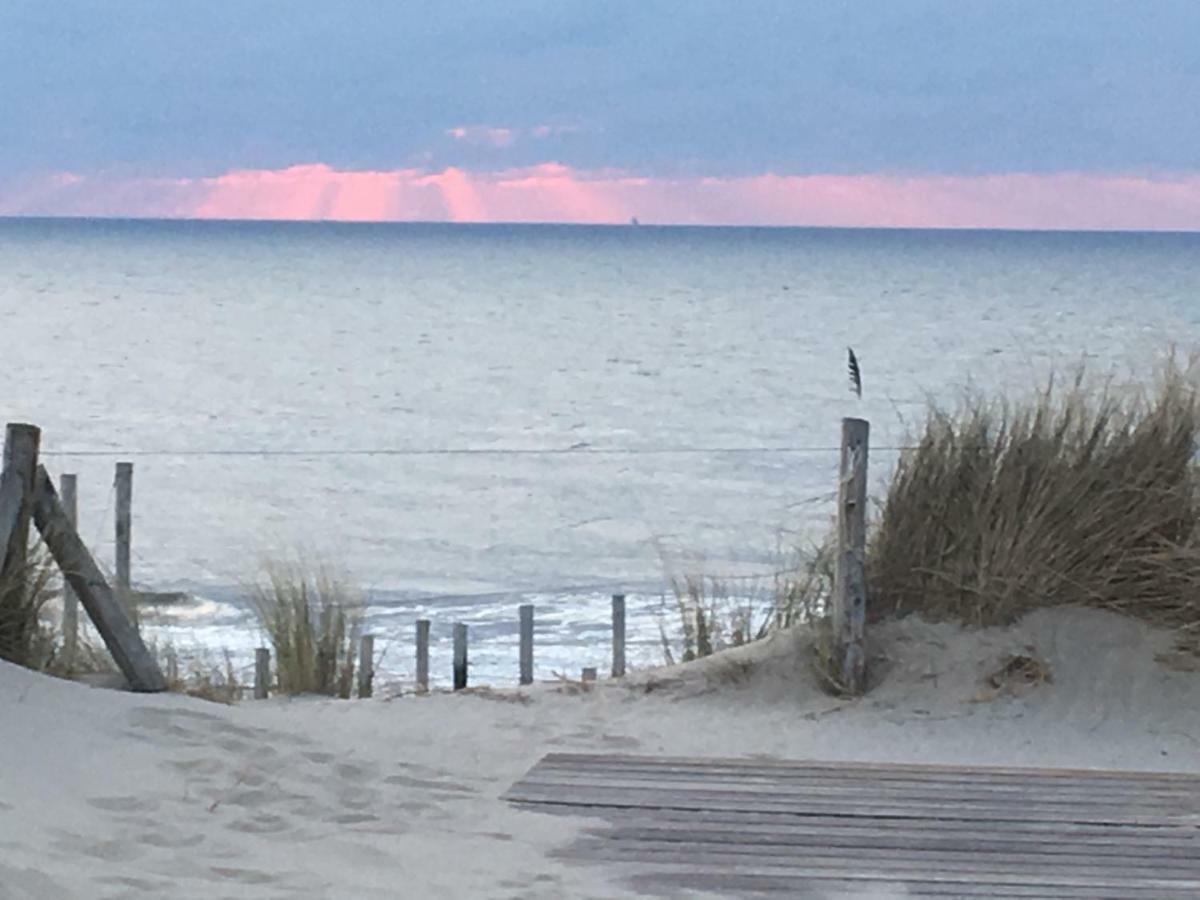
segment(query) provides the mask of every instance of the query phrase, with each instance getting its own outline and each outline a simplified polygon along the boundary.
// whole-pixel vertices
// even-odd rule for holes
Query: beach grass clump
[[[0,578],[0,658],[34,669],[44,669],[52,665],[56,646],[53,630],[46,617],[47,607],[59,594],[53,559],[40,543],[35,545],[22,565],[10,568]]]
[[[971,395],[955,410],[931,409],[915,447],[902,453],[870,538],[867,563],[872,609],[884,615],[918,613],[929,619],[985,625],[1009,623],[1035,608],[1064,604],[1080,604],[1120,611],[1200,638],[1200,556],[1196,451],[1200,425],[1200,396],[1195,367],[1171,360],[1151,385],[1096,382],[1081,369],[1070,379],[1055,379],[1025,400],[1014,401]]]
[[[265,564],[263,576],[250,593],[250,604],[273,649],[273,666],[279,691],[286,694],[312,693],[347,698],[351,696],[355,667],[355,650],[361,627],[362,603],[344,578],[336,577],[323,567],[313,571],[302,564],[273,561]]]
[[[719,651],[763,639],[773,632],[802,623],[812,623],[826,613],[833,582],[832,555],[825,544],[807,553],[796,551],[790,565],[767,576],[729,578],[695,573],[669,577],[675,614],[679,622],[676,639],[669,634],[664,622],[660,619],[660,636],[667,665],[705,657]]]

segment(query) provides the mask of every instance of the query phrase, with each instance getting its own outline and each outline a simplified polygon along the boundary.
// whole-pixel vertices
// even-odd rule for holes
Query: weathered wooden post
[[[466,688],[468,683],[468,628],[466,624],[456,623],[453,627],[453,689],[457,691]]]
[[[118,596],[133,614],[133,599],[131,587],[131,540],[133,465],[129,462],[118,462],[116,466],[115,479],[115,586]]]
[[[263,647],[258,647],[255,652],[255,666],[254,699],[259,700],[268,698],[270,681],[270,649]]]
[[[426,619],[421,619],[416,621],[416,678],[417,690],[423,693],[429,691],[429,649],[430,621]]]
[[[166,652],[166,662],[167,666],[166,679],[169,687],[175,687],[179,682],[178,658],[176,651],[173,645],[168,645]]]
[[[596,682],[598,674],[598,671],[596,667],[584,667],[581,672],[581,682],[587,684]]]
[[[73,669],[77,650],[78,626],[78,597],[64,578],[62,623],[63,637],[63,653],[64,665],[69,672]],[[75,474],[62,474],[61,479],[61,501],[71,526],[78,530],[77,478]],[[168,681],[175,681],[169,677]]]
[[[371,698],[373,690],[373,676],[374,636],[370,634],[365,634],[360,637],[358,679],[358,698]]]
[[[3,452],[3,467],[0,471],[0,582],[10,585],[11,589],[25,589],[29,533],[33,507],[40,440],[40,429],[30,424],[10,423],[6,428]]]
[[[519,631],[520,635],[519,654],[519,684],[523,686],[532,684],[534,679],[533,672],[534,608],[532,604],[524,604],[519,607]]]
[[[851,693],[862,694],[866,686],[865,627],[867,595],[865,567],[867,482],[869,437],[869,423],[863,419],[845,418],[843,422],[840,466],[839,470],[837,551],[833,605],[833,635],[836,661],[843,688]]]
[[[626,635],[625,594],[613,594],[612,602],[612,677],[624,677],[626,664],[625,659]]]
[[[75,529],[70,523],[47,471],[40,465],[37,470],[34,494],[33,518],[49,551],[96,627],[119,668],[135,691],[155,692],[165,690],[167,685],[158,664],[142,640],[136,626],[114,593]]]

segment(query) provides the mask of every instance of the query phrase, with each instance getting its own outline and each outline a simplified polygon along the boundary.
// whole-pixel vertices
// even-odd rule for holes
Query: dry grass
[[[55,576],[55,563],[40,543],[31,549],[24,567],[5,574],[0,584],[0,658],[34,669],[46,669],[53,666],[57,650],[53,627],[47,622],[45,614],[47,606],[59,593]]]
[[[224,704],[233,704],[242,698],[244,686],[228,650],[221,651],[219,660],[215,660],[210,652],[201,648],[190,656],[182,668],[178,665],[178,654],[174,646],[168,645],[162,650],[152,648],[161,670],[165,673],[169,691]]]
[[[885,615],[916,612],[930,619],[984,625],[1009,623],[1035,608],[1060,604],[1083,604],[1121,611],[1200,639],[1200,534],[1198,530],[1196,444],[1200,429],[1200,405],[1195,368],[1172,361],[1151,388],[1092,382],[1082,371],[1065,383],[1055,380],[1028,401],[1013,403],[970,396],[957,412],[931,411],[916,449],[904,453],[890,485],[868,551],[868,572],[872,607]]]
[[[806,553],[796,551],[790,565],[768,576],[724,579],[718,576],[695,574],[669,577],[673,598],[673,613],[679,617],[678,641],[669,635],[664,621],[660,620],[660,635],[666,664],[706,657],[716,652],[765,638],[769,633],[803,622],[814,622],[824,615],[833,583],[832,555],[827,545]]]
[[[264,578],[250,592],[251,605],[273,648],[273,667],[279,691],[288,694],[313,693],[350,698],[354,679],[355,652],[361,624],[362,605],[345,580],[332,576],[324,567],[313,573],[300,564],[269,562],[264,567]]]

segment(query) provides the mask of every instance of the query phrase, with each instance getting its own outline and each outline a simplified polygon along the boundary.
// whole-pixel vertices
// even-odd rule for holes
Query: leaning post
[[[865,627],[867,594],[865,567],[867,482],[869,437],[869,422],[856,418],[844,418],[842,426],[841,456],[839,469],[837,551],[833,605],[833,629],[835,656],[843,689],[852,694],[862,694],[866,687]]]
[[[265,647],[258,647],[255,652],[255,666],[254,699],[259,700],[267,699],[269,694],[270,676],[270,650]]]
[[[64,663],[68,671],[73,669],[77,648],[78,624],[78,597],[64,578],[63,595],[63,610],[62,619]],[[71,526],[78,531],[77,475],[64,473],[60,478],[61,494],[61,501]]]

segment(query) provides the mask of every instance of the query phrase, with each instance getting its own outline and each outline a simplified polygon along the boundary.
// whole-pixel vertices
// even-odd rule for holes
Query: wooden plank
[[[40,429],[33,425],[10,422],[6,427],[3,455],[3,464],[0,470],[0,581],[14,590],[23,590],[27,580],[29,534],[40,442]]]
[[[1130,834],[1081,836],[1052,832],[1053,840],[1049,840],[1046,832],[994,832],[983,827],[969,828],[956,827],[932,831],[913,823],[903,828],[879,828],[876,819],[859,825],[770,827],[739,826],[723,823],[662,823],[651,818],[631,821],[621,817],[609,827],[596,831],[613,840],[662,840],[683,842],[697,846],[712,843],[777,845],[804,848],[820,845],[826,847],[921,848],[933,846],[948,850],[968,850],[982,853],[1019,851],[1037,855],[1100,852],[1116,857],[1169,857],[1200,858],[1200,839],[1182,833],[1174,839],[1131,838]]]
[[[761,778],[779,781],[791,779],[832,779],[843,782],[860,780],[859,775],[869,776],[872,780],[943,784],[964,783],[1037,783],[1050,786],[1067,783],[1106,785],[1123,784],[1136,787],[1159,786],[1174,788],[1181,786],[1200,787],[1200,776],[1175,772],[1115,773],[1102,770],[1049,773],[1042,770],[956,770],[885,767],[870,767],[848,764],[844,767],[836,763],[811,763],[785,766],[715,763],[706,765],[669,763],[653,764],[635,759],[613,758],[602,762],[547,758],[535,765],[534,770],[616,773],[651,777],[698,775],[704,777],[722,775],[738,778]]]
[[[852,694],[862,694],[866,688],[865,622],[867,595],[865,568],[867,483],[869,440],[869,422],[855,418],[844,418],[842,422],[841,456],[838,489],[837,555],[835,561],[835,583],[832,601],[833,631],[841,688]]]
[[[897,880],[913,877],[932,882],[957,883],[987,881],[1006,884],[1106,888],[1188,889],[1200,892],[1200,877],[1173,878],[1122,872],[1092,872],[1085,868],[1017,863],[990,868],[982,863],[945,861],[934,864],[914,859],[869,859],[849,854],[828,858],[814,856],[765,859],[738,859],[736,854],[707,850],[703,858],[685,849],[673,848],[659,852],[641,848],[635,858],[620,849],[597,845],[585,849],[572,848],[571,858],[610,863],[635,861],[655,866],[692,864],[727,872],[750,873],[772,872],[792,875],[797,878],[820,876],[848,879]]]
[[[580,807],[657,808],[684,810],[757,810],[778,812],[832,814],[845,813],[848,807],[842,799],[814,800],[799,807],[795,801],[729,796],[717,792],[693,793],[669,792],[651,794],[643,791],[591,788],[572,793],[523,785],[512,793],[512,798],[523,803],[560,803],[567,799]],[[955,803],[949,800],[943,803],[878,801],[854,807],[851,815],[863,817],[938,818],[949,821],[1023,821],[1155,824],[1191,820],[1191,816],[1173,816],[1169,813],[1137,810],[1128,812],[1113,808],[1078,809],[1069,804],[1023,810],[1016,806],[979,803]]]
[[[816,900],[835,900],[842,897],[897,898],[942,897],[1026,898],[1041,900],[1186,900],[1195,900],[1193,893],[1160,888],[1096,887],[997,884],[993,882],[973,883],[928,882],[917,879],[866,878],[844,879],[831,876],[811,876],[799,878],[789,873],[730,873],[710,868],[699,870],[685,866],[658,867],[652,871],[631,876],[630,882],[647,893],[673,896],[688,889],[722,897],[773,894]]]
[[[1150,779],[1195,784],[1200,775],[1166,771],[1126,771],[1122,770],[987,766],[859,762],[852,761],[840,762],[812,760],[787,760],[763,757],[717,757],[700,759],[692,757],[551,752],[543,757],[537,766],[563,763],[605,765],[618,763],[622,766],[642,765],[710,770],[721,766],[739,770],[749,767],[773,771],[792,770],[803,772],[821,769],[834,772],[897,773],[934,778],[960,776],[1014,775],[1019,777],[1046,778],[1050,779],[1075,776],[1104,779],[1127,780]]]
[[[927,833],[932,841],[947,834],[975,833],[978,828],[998,835],[1027,834],[1049,842],[1061,838],[1084,839],[1118,835],[1123,840],[1134,840],[1139,843],[1159,841],[1199,841],[1200,835],[1193,823],[1087,823],[1044,821],[1014,821],[996,820],[973,823],[944,819],[903,816],[869,817],[835,813],[813,814],[785,811],[641,808],[637,807],[590,808],[583,810],[578,804],[566,801],[525,803],[519,800],[511,800],[515,805],[545,813],[573,816],[587,815],[615,826],[621,823],[679,824],[718,827],[736,827],[742,830],[759,828],[768,833],[814,828],[824,831],[864,828],[881,833]]]
[[[70,522],[44,467],[38,466],[33,511],[34,520],[49,550],[103,639],[119,669],[135,691],[157,692],[166,690],[167,684],[154,658],[145,646],[137,629],[107,583],[102,573]]]
[[[750,859],[773,865],[818,865],[867,867],[874,871],[915,870],[935,868],[940,872],[984,873],[994,875],[1013,873],[1053,872],[1075,877],[1094,875],[1109,878],[1115,877],[1110,868],[1126,876],[1200,880],[1200,861],[1193,855],[1155,859],[1140,857],[1117,858],[1102,852],[1066,853],[1051,855],[1029,853],[1022,850],[981,852],[975,849],[950,850],[940,847],[910,847],[893,848],[861,845],[834,847],[818,844],[802,847],[741,842],[686,845],[678,841],[643,839],[636,841],[617,841],[606,835],[586,838],[576,842],[571,849],[572,856],[587,855],[592,852],[648,859],[683,854],[715,861],[728,857],[737,861]]]
[[[543,787],[623,787],[629,790],[664,791],[718,791],[741,794],[745,796],[792,797],[798,800],[829,797],[906,799],[939,802],[948,799],[999,803],[1032,804],[1061,803],[1120,808],[1135,806],[1200,814],[1200,793],[1163,790],[1106,790],[1094,787],[1046,788],[1035,785],[984,785],[964,787],[931,784],[889,785],[871,781],[855,784],[774,785],[715,779],[696,779],[624,780],[620,776],[557,774],[533,772],[521,783]]]

